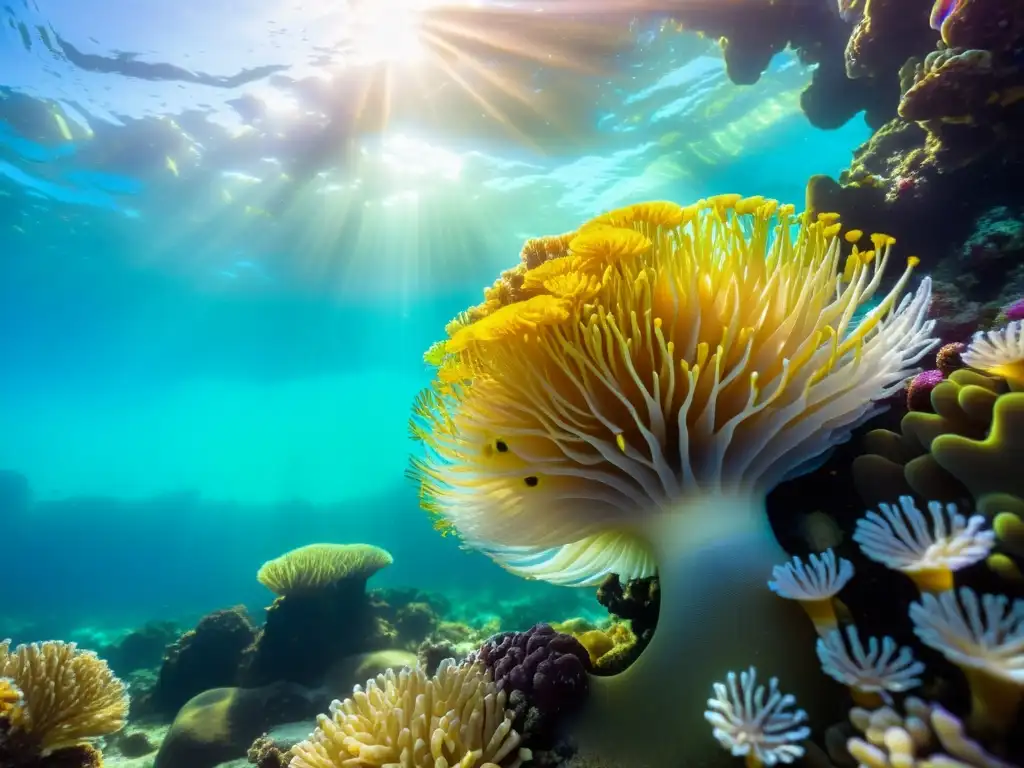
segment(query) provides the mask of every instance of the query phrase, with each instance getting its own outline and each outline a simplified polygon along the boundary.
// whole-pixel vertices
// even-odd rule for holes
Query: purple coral
[[[945,379],[941,370],[934,369],[920,373],[912,379],[907,388],[907,407],[909,411],[933,412],[931,401],[931,394],[935,387]]]
[[[1024,297],[1022,297],[1007,306],[1004,311],[1009,322],[1024,320]]]
[[[545,716],[559,715],[575,709],[585,700],[588,690],[589,655],[583,645],[572,636],[558,633],[547,624],[538,624],[524,632],[507,632],[493,636],[477,651],[476,658],[489,668],[499,689],[508,691],[511,700],[513,693],[518,691],[525,696],[530,706]]]

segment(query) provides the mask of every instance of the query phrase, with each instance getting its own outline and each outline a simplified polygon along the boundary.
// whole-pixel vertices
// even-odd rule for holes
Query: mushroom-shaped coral
[[[1024,391],[1024,320],[1016,320],[999,330],[976,333],[962,357],[966,365],[992,375],[1005,379],[1011,388],[1018,391]]]
[[[914,659],[912,652],[908,647],[899,648],[894,640],[887,636],[880,639],[870,636],[866,650],[855,627],[850,625],[845,632],[848,642],[844,642],[842,630],[837,629],[817,641],[817,654],[824,672],[837,681],[849,687],[856,702],[862,706],[878,706],[886,700],[889,692],[902,692],[918,686],[921,682],[919,677],[925,670],[924,664]]]
[[[768,688],[757,684],[755,667],[751,667],[738,675],[734,672],[728,672],[726,683],[716,682],[713,687],[715,697],[708,699],[704,718],[713,726],[713,735],[733,756],[744,756],[747,768],[792,763],[804,755],[805,749],[799,744],[810,736],[810,728],[804,724],[808,719],[805,711],[792,708],[796,701],[792,695],[780,693],[777,678],[770,678]]]
[[[984,560],[995,544],[995,532],[985,529],[986,519],[979,514],[966,518],[958,513],[956,505],[931,501],[928,505],[930,524],[910,496],[900,496],[898,506],[882,503],[879,512],[870,511],[857,524],[853,538],[867,557],[890,568],[907,574],[922,592],[942,592],[953,588],[953,572]]]
[[[392,556],[381,548],[364,544],[311,544],[290,551],[264,564],[256,575],[260,583],[278,595],[284,596],[309,592],[350,579],[365,581],[375,573],[393,562]]]
[[[927,703],[914,697],[908,697],[904,703],[905,716],[888,706],[873,711],[855,707],[850,714],[851,723],[865,736],[852,738],[846,744],[851,756],[858,761],[859,768],[994,768],[1016,768],[988,753],[967,736],[960,720],[940,706]],[[944,752],[939,754],[933,750],[936,740]]]
[[[1005,731],[1014,721],[1024,694],[1024,599],[1011,602],[1006,596],[986,594],[980,597],[972,590],[965,587],[959,590],[959,603],[956,592],[950,591],[938,595],[924,594],[921,602],[912,604],[910,614],[917,635],[922,642],[939,651],[964,672],[971,687],[972,699],[971,724],[980,731]]]
[[[830,548],[819,555],[811,554],[807,566],[798,556],[781,566],[775,566],[772,571],[772,579],[768,583],[769,588],[781,597],[798,601],[811,619],[819,636],[824,637],[834,630],[838,622],[832,600],[854,575],[853,565],[848,560],[837,558]]]
[[[792,208],[769,200],[725,195],[685,207],[663,202],[640,204],[603,215],[580,227],[566,254],[530,269],[520,264],[521,288],[514,296],[489,290],[473,315],[457,318],[429,357],[438,367],[434,385],[420,397],[411,427],[426,451],[413,460],[423,505],[440,524],[514,573],[561,584],[595,585],[611,572],[627,579],[658,574],[662,598],[657,630],[643,654],[623,675],[592,680],[592,693],[577,733],[584,751],[642,764],[665,764],[686,753],[695,765],[713,744],[682,724],[699,720],[700,692],[710,689],[716,669],[737,668],[751,654],[750,637],[759,639],[758,654],[779,671],[797,664],[791,649],[802,631],[790,605],[764,589],[764,576],[786,556],[775,539],[764,510],[765,495],[781,480],[805,472],[899,391],[933,342],[927,313],[931,282],[925,277],[912,295],[904,295],[915,259],[870,312],[854,323],[856,310],[872,299],[891,260],[892,238],[875,234],[871,252],[843,242],[835,217],[794,217]],[[699,665],[677,663],[698,654],[706,659]],[[651,700],[660,691],[671,703]]]
[[[458,665],[450,659],[441,664],[435,676],[431,677],[419,669],[390,670],[367,682],[365,689],[358,685],[350,698],[332,703],[330,716],[319,715],[317,727],[309,739],[292,747],[291,768],[340,768],[354,766],[365,768],[400,765],[409,768],[436,768],[440,766],[517,768],[531,757],[530,751],[520,746],[521,738],[512,725],[514,713],[506,709],[506,694],[498,690],[482,664]]]
[[[53,641],[19,646],[12,650],[9,641],[0,642],[0,678],[7,678],[5,699],[10,699],[16,689],[21,697],[15,702],[9,702],[5,717],[12,732],[20,732],[42,757],[67,749],[78,749],[89,739],[118,732],[124,725],[128,712],[128,699],[125,686],[111,671],[108,665],[93,652],[79,650],[75,644]]]

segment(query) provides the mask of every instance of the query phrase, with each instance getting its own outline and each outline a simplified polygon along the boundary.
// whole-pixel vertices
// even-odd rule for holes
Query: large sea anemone
[[[779,481],[807,471],[902,388],[920,358],[934,345],[927,313],[932,285],[926,277],[913,294],[905,295],[915,258],[888,292],[879,291],[894,240],[875,234],[868,252],[843,242],[836,216],[800,217],[774,201],[728,195],[686,206],[649,202],[604,214],[571,233],[526,246],[521,264],[502,275],[480,305],[456,319],[426,359],[437,367],[436,381],[419,401],[411,427],[426,449],[413,467],[424,505],[449,530],[514,573],[559,584],[589,586],[613,572],[624,579],[660,574],[661,612],[655,635],[639,660],[621,675],[592,680],[591,697],[578,733],[583,745],[630,766],[703,765],[717,747],[702,726],[705,702],[714,682],[756,657],[759,668],[792,689],[796,674],[815,674],[812,654],[793,653],[794,647],[814,647],[798,607],[765,586],[774,565],[786,560],[765,515],[765,496]],[[869,301],[874,308],[854,318]]]

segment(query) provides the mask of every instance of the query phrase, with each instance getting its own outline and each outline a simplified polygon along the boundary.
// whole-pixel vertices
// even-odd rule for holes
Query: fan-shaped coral
[[[114,676],[107,664],[92,652],[79,650],[75,644],[53,641],[19,646],[12,650],[9,641],[0,642],[0,678],[8,678],[3,699],[8,700],[6,717],[13,732],[19,732],[44,756],[68,748],[77,747],[87,740],[116,732],[123,727],[128,713],[128,698],[124,684]],[[11,700],[15,690],[21,695],[16,701]]]
[[[410,768],[516,768],[531,757],[530,751],[520,746],[520,736],[512,727],[513,713],[505,709],[506,695],[498,691],[482,664],[457,665],[453,660],[445,660],[431,679],[420,669],[387,672],[368,682],[365,688],[357,687],[350,699],[332,702],[330,716],[320,715],[316,729],[309,739],[294,746],[291,768],[366,768],[400,765]]]
[[[807,721],[806,711],[792,708],[795,703],[794,696],[780,693],[777,678],[771,678],[767,687],[757,684],[756,669],[752,667],[737,676],[735,672],[728,672],[726,683],[714,683],[714,697],[708,700],[705,718],[713,727],[713,734],[720,744],[735,756],[745,756],[748,768],[792,763],[802,756],[806,750],[799,744],[810,735],[810,728],[803,724]]]
[[[772,571],[772,579],[767,583],[770,589],[781,597],[799,601],[812,620],[820,637],[829,634],[838,624],[832,600],[853,576],[854,570],[850,561],[837,557],[830,548],[820,555],[810,554],[808,567],[798,556],[782,566],[775,566]]]
[[[766,493],[780,480],[805,471],[899,391],[933,341],[927,314],[931,283],[926,277],[913,295],[904,295],[915,259],[873,309],[854,322],[854,314],[874,295],[891,260],[892,237],[873,235],[869,252],[844,242],[835,216],[794,218],[793,209],[769,200],[725,195],[685,207],[656,201],[614,211],[583,224],[562,255],[531,269],[521,264],[522,286],[515,295],[490,290],[483,304],[450,324],[447,338],[429,354],[438,367],[435,383],[419,400],[411,428],[426,450],[412,466],[425,506],[440,522],[513,572],[557,583],[592,586],[613,572],[625,579],[659,573],[662,609],[657,630],[644,653],[623,675],[599,679],[580,733],[607,739],[600,750],[638,763],[663,764],[687,754],[697,763],[703,744],[684,724],[699,718],[699,692],[711,687],[713,670],[738,666],[750,654],[749,638],[758,637],[762,656],[785,665],[796,632],[791,606],[764,589],[764,574],[786,557],[774,539],[762,507]],[[713,655],[702,665],[678,664],[696,650]],[[672,706],[652,702],[655,691],[672,691]]]
[[[364,581],[381,569],[393,563],[392,556],[382,548],[363,544],[311,544],[292,550],[266,563],[260,568],[257,577],[261,584],[281,596],[312,591],[350,579]]]
[[[921,682],[919,677],[925,670],[924,664],[915,660],[909,647],[899,648],[891,637],[876,638],[870,636],[866,650],[855,627],[850,625],[846,630],[846,643],[842,631],[838,629],[819,639],[817,645],[817,655],[825,673],[850,688],[855,700],[862,705],[880,705],[889,692],[902,692],[918,686]]]
[[[854,538],[866,556],[891,568],[906,573],[922,591],[937,592],[953,588],[953,572],[985,559],[994,545],[995,535],[991,530],[983,530],[987,520],[979,514],[964,519],[954,504],[944,505],[936,501],[929,502],[930,525],[909,495],[899,498],[899,507],[882,502],[879,512],[870,511],[857,523]]]
[[[980,599],[973,590],[965,587],[959,590],[959,603],[955,592],[949,591],[938,595],[924,594],[921,602],[911,605],[910,615],[920,640],[943,654],[963,670],[970,684],[973,698],[972,723],[979,729],[1005,730],[1013,723],[1024,695],[1024,600],[1012,601],[1001,595],[983,594]]]

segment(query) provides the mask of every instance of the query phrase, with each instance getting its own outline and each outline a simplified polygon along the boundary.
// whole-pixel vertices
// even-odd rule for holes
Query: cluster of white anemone
[[[927,503],[927,518],[910,496],[902,496],[895,505],[883,503],[858,521],[853,539],[866,557],[910,577],[921,592],[921,601],[911,605],[910,616],[918,639],[964,670],[972,689],[974,727],[999,731],[1011,726],[1024,699],[1024,601],[991,594],[979,595],[969,588],[954,589],[954,573],[988,558],[997,539],[982,515],[960,515],[955,504]],[[850,739],[849,750],[862,766],[921,765],[962,766],[961,757],[991,768],[1007,766],[964,737],[961,721],[938,707],[917,718],[912,712],[904,724],[891,707],[891,693],[904,692],[919,686],[925,666],[891,637],[861,639],[855,626],[840,629],[833,601],[854,575],[853,564],[829,550],[804,560],[798,557],[773,569],[769,587],[781,597],[800,602],[818,630],[817,653],[824,673],[849,687],[856,701],[876,710],[854,709],[854,719],[860,718],[868,740]],[[718,740],[736,756],[746,756],[748,765],[791,763],[805,753],[799,743],[809,735],[803,710],[790,711],[795,699],[781,694],[773,677],[767,695],[763,686],[755,687],[755,669],[740,674],[729,673],[726,684],[717,684],[706,715]],[[1001,330],[977,333],[962,358],[968,366],[1005,378],[1013,389],[1024,388],[1024,321],[1014,321]],[[923,730],[933,729],[950,756],[940,754],[922,763],[914,761],[914,753],[929,743]],[[870,726],[885,721],[884,737],[873,738]],[[909,699],[911,710],[918,700]]]

